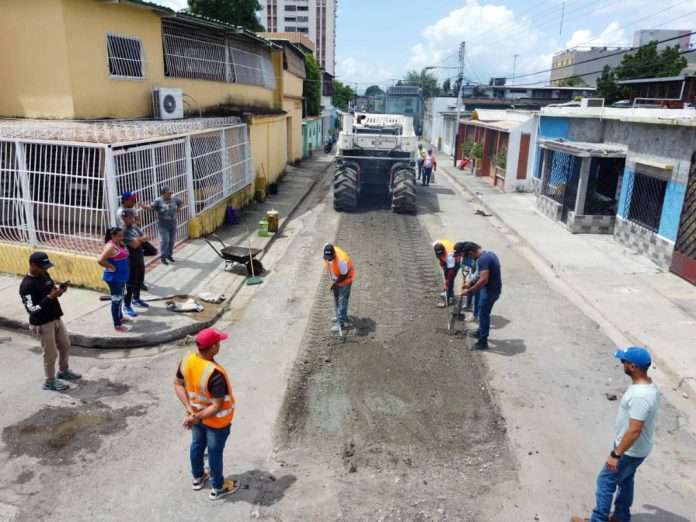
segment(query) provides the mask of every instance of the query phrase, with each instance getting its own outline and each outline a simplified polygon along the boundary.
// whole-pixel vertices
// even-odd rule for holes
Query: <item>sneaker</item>
[[[55,379],[47,379],[43,385],[43,390],[56,391],[66,391],[69,387],[65,384]]]
[[[57,376],[59,379],[68,380],[78,380],[82,378],[82,375],[72,371],[69,369],[65,371],[63,371],[58,373]]]
[[[126,333],[130,331],[132,329],[128,326],[124,325],[118,325],[120,326],[116,326],[115,329],[117,332]]]
[[[487,341],[485,342],[478,341],[473,345],[473,349],[478,350],[487,350],[489,347]]]
[[[137,317],[138,315],[138,313],[131,307],[133,306],[124,306],[124,309],[126,313],[129,317]]]
[[[197,478],[193,478],[192,483],[192,489],[195,491],[201,490],[209,479],[210,477],[209,473],[207,469],[205,469],[203,474],[201,477]]]
[[[338,324],[334,324],[331,328],[330,331],[333,333],[337,333],[339,332],[339,328]]]
[[[148,309],[151,306],[145,302],[141,299],[135,299],[132,304],[140,308]]]
[[[335,323],[337,321],[337,317],[335,316],[334,316],[329,319],[329,320],[331,323]]]
[[[171,256],[168,257],[169,262],[174,263],[175,263],[175,261],[173,257]]]
[[[168,262],[167,258],[163,257],[161,259],[161,263],[164,265],[169,265],[169,260]]]
[[[239,488],[239,482],[225,479],[222,488],[212,488],[209,494],[209,500],[217,500],[227,495],[235,493]]]
[[[140,285],[140,289],[143,291],[149,291],[149,287],[144,283],[141,283]]]

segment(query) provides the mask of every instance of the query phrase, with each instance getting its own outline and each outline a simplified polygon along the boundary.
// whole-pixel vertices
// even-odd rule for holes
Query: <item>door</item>
[[[696,151],[692,156],[689,177],[687,184],[678,233],[672,258],[671,270],[678,275],[696,285]]]
[[[517,167],[516,180],[523,180],[527,178],[528,158],[529,154],[530,138],[530,134],[526,133],[521,133],[519,156]]]
[[[568,212],[575,210],[578,188],[580,167],[582,163],[582,159],[571,155],[571,164],[563,196],[561,220],[563,223],[567,222]]]

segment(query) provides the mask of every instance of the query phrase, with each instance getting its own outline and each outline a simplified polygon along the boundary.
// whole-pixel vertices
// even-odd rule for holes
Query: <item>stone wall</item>
[[[674,248],[674,243],[658,235],[658,234],[647,228],[618,216],[617,215],[614,230],[614,236],[617,241],[629,248],[641,254],[645,255],[661,267],[666,269],[670,268],[672,255]]]
[[[562,205],[551,199],[545,196],[541,195],[537,195],[536,204],[538,210],[544,215],[548,217],[554,221],[560,221],[562,214]]]

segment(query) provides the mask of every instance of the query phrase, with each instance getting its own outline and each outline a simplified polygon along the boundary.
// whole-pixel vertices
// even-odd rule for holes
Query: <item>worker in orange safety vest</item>
[[[344,328],[350,327],[350,323],[348,317],[348,308],[352,284],[356,274],[354,264],[346,252],[340,248],[329,243],[324,246],[323,254],[329,276],[332,282],[331,289],[334,296],[336,311],[336,317],[331,320],[335,323],[331,330],[333,332],[340,332]]]
[[[433,250],[442,270],[444,291],[438,304],[439,307],[445,307],[448,303],[453,305],[454,297],[454,284],[460,265],[461,256],[457,255],[454,248],[454,243],[449,240],[442,239],[433,242]]]
[[[235,411],[235,399],[230,381],[225,369],[214,360],[220,349],[220,342],[228,339],[228,335],[212,328],[207,328],[199,332],[196,337],[197,352],[190,352],[184,356],[178,368],[175,380],[175,393],[186,409],[186,416],[183,424],[185,428],[192,430],[192,441],[190,449],[190,457],[193,479],[192,490],[201,490],[209,478],[213,486],[208,496],[213,501],[237,491],[239,487],[238,482],[224,479],[223,470],[223,452]],[[204,454],[207,446],[209,470],[204,468]]]

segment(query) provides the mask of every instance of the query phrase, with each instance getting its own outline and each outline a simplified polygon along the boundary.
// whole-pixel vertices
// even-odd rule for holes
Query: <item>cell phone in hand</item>
[[[61,290],[65,290],[69,286],[71,282],[69,280],[60,284],[59,287]]]

